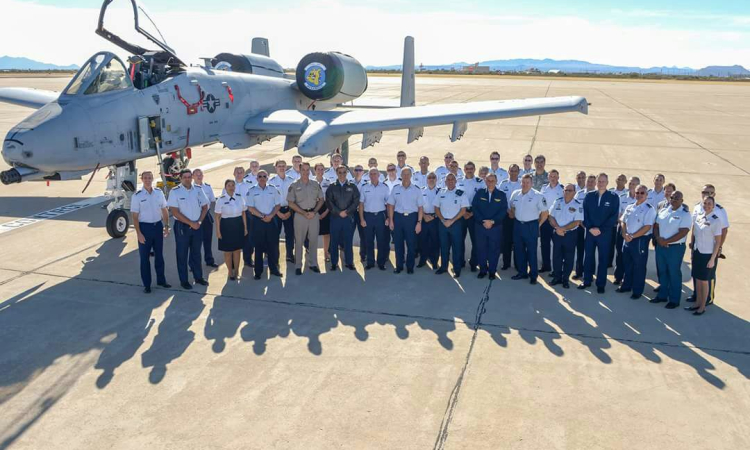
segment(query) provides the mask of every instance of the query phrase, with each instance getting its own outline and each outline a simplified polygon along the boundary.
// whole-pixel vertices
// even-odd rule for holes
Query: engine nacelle
[[[276,77],[280,78],[284,76],[284,70],[277,62],[269,57],[255,54],[247,55],[241,55],[226,53],[220,53],[213,58],[212,63],[215,70],[224,70],[242,73],[252,74]]]
[[[365,69],[357,60],[350,56],[337,52],[321,53],[317,52],[306,55],[299,63],[296,69],[296,79],[299,90],[307,97],[313,100],[335,103],[342,103],[353,100],[359,97],[366,91],[368,83]]]

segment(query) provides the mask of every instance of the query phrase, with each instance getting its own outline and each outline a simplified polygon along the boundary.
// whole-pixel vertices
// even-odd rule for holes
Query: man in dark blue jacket
[[[585,245],[584,273],[583,282],[577,289],[584,289],[591,286],[593,280],[594,272],[596,271],[597,293],[604,293],[606,284],[608,256],[611,245],[610,240],[614,238],[612,230],[618,220],[619,208],[619,198],[613,193],[607,190],[608,180],[607,174],[601,172],[597,179],[597,191],[586,194],[583,205],[584,211],[584,226],[586,230]],[[596,259],[595,248],[598,254],[598,265]]]
[[[503,222],[507,213],[508,205],[505,193],[496,188],[497,178],[495,174],[489,173],[485,180],[487,188],[478,190],[475,195],[472,204],[472,211],[474,216],[476,252],[479,269],[478,278],[483,279],[488,273],[490,279],[495,279],[498,261],[500,256]]]

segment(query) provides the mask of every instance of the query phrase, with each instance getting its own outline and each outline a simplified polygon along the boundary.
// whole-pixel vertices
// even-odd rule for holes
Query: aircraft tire
[[[109,235],[113,238],[122,238],[126,234],[130,224],[128,214],[124,210],[116,209],[109,213],[106,222],[106,228]]]

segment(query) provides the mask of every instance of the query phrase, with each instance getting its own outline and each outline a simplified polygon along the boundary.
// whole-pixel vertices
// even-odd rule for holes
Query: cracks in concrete
[[[476,310],[472,339],[459,376],[452,391],[445,411],[441,423],[434,447],[435,450],[439,450],[444,449],[449,435],[449,428],[453,420],[460,397],[460,392],[465,378],[481,324],[482,315],[486,312],[486,305],[489,299],[489,293],[492,285],[492,281],[490,281],[484,291]]]

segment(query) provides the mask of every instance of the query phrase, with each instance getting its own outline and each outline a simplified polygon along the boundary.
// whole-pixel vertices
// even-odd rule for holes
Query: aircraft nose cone
[[[29,136],[30,130],[18,131],[9,133],[3,143],[2,150],[2,155],[4,160],[7,164],[12,166],[18,164],[30,165],[29,161],[33,158],[34,154],[32,146],[33,139]]]

